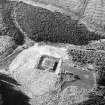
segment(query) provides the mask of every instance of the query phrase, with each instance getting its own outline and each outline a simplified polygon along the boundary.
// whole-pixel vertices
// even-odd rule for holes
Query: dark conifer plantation
[[[18,23],[19,27],[26,33],[28,37],[36,42],[41,42],[41,41],[45,42],[60,43],[68,43],[76,45],[85,45],[89,43],[89,41],[93,40],[97,40],[105,38],[105,37],[103,37],[98,34],[96,34],[93,32],[88,31],[84,24],[80,25],[79,25],[77,20],[72,20],[70,16],[67,16],[58,12],[52,12],[46,9],[39,7],[32,6],[24,3],[23,2],[17,3],[17,4],[13,2],[14,3],[8,3],[7,8],[4,9],[2,14],[3,18],[3,22],[5,25],[6,26],[5,31],[6,33],[3,34],[9,33],[8,34],[8,35],[14,37],[14,40],[15,38],[17,44],[23,44],[24,42],[24,34],[20,32],[19,28],[17,28],[16,24],[12,21],[14,20],[12,16],[13,10],[15,5],[16,20]]]
[[[70,16],[67,16],[59,12],[52,12],[46,9],[40,7],[34,6],[33,6],[20,2],[15,8],[16,18],[17,22],[24,32],[26,32],[29,38],[37,42],[44,41],[44,42],[48,42],[57,43],[55,42],[62,43],[68,43],[78,45],[84,45],[88,44],[89,41],[94,40],[98,40],[105,37],[99,36],[101,35],[96,34],[93,32],[88,31],[84,24],[79,25],[77,20],[72,20]]]

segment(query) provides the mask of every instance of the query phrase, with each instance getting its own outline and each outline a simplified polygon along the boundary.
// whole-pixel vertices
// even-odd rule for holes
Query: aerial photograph
[[[0,105],[105,105],[105,0],[0,0]]]

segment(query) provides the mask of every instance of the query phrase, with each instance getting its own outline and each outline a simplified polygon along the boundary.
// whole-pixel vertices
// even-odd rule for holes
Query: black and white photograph
[[[0,0],[0,105],[105,105],[105,0]]]

